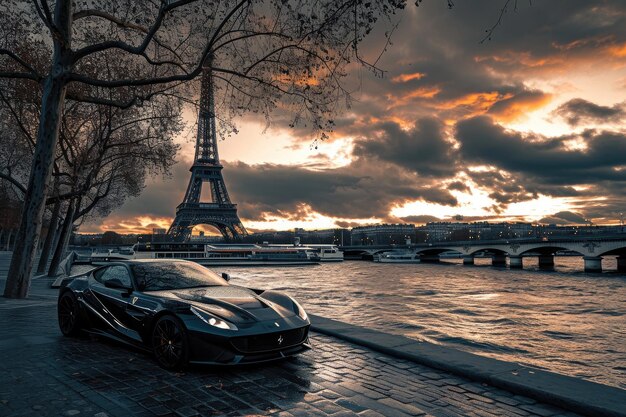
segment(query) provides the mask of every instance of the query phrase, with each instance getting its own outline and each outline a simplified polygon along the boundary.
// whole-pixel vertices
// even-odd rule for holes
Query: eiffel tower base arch
[[[210,212],[205,209],[195,210],[191,207],[179,207],[176,217],[167,234],[175,241],[185,241],[189,240],[192,234],[192,230],[195,226],[204,224],[212,226],[218,229],[226,241],[239,241],[242,237],[247,235],[247,232],[239,219],[235,208],[231,209],[225,208],[210,209]]]

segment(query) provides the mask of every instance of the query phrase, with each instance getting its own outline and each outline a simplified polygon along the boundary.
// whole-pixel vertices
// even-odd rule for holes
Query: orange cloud
[[[553,42],[552,45],[555,49],[562,51],[568,51],[580,48],[588,45],[591,43],[598,43],[600,40],[593,38],[586,39],[580,39],[570,42],[563,44],[557,42]]]
[[[102,233],[107,231],[111,231],[123,234],[143,234],[152,233],[154,228],[159,228],[168,229],[173,219],[168,217],[161,217],[155,218],[148,216],[140,216],[132,218],[126,218],[116,215],[110,215],[96,226],[96,225],[85,224],[81,228],[81,233]]]
[[[432,98],[439,94],[441,90],[437,87],[421,87],[410,92],[402,98],[408,99],[417,98]]]
[[[596,52],[602,55],[607,55],[614,58],[622,58],[626,57],[626,42],[617,42],[614,36],[610,35],[611,36],[593,37],[594,38],[581,39],[564,44],[553,43],[552,46],[562,52],[568,52],[587,47],[594,48]]]
[[[400,96],[395,96],[391,94],[387,94],[387,98],[391,103],[388,109],[399,106],[404,105],[410,102],[415,99],[432,99],[440,93],[441,89],[435,86],[436,87],[420,87]]]
[[[493,105],[499,101],[513,97],[513,94],[502,94],[496,91],[492,92],[472,93],[464,95],[458,98],[443,102],[437,105],[437,109],[448,110],[462,108],[467,109],[470,113],[469,117],[476,115],[486,113]]]
[[[626,57],[626,42],[623,43],[614,45],[608,47],[607,50],[609,54],[613,56],[618,58],[622,58]]]
[[[442,110],[461,110],[463,119],[489,113],[500,122],[510,122],[519,118],[527,113],[538,109],[548,104],[551,100],[553,96],[537,91],[523,91],[517,94],[508,93],[504,94],[496,91],[489,92],[471,93],[454,99],[439,103],[436,108]],[[458,117],[454,117],[446,120],[454,123],[458,121]]]
[[[418,80],[422,78],[427,75],[425,73],[415,72],[417,73],[405,74],[401,74],[391,79],[392,82],[397,83],[404,83],[413,80]]]
[[[558,56],[546,57],[541,57],[541,58],[533,56],[531,52],[525,51],[508,51],[500,55],[484,56],[477,56],[473,59],[477,62],[490,61],[498,63],[520,65],[533,68],[542,67],[550,65],[557,65],[563,63],[563,58]]]
[[[551,102],[552,98],[551,94],[546,94],[538,92],[521,93],[513,97],[502,100],[494,104],[488,112],[497,120],[505,123],[514,121],[524,116],[529,113],[544,107]]]
[[[360,125],[363,126],[368,126],[374,124],[382,123],[387,122],[392,122],[400,126],[402,129],[407,130],[411,129],[414,125],[414,120],[407,120],[397,116],[389,116],[382,118],[374,117],[370,117],[364,120]]]

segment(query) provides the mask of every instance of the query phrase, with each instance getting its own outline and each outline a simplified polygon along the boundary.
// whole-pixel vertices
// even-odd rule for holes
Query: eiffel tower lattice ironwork
[[[200,106],[198,122],[198,129],[194,162],[191,168],[191,178],[183,202],[176,208],[176,216],[168,231],[168,235],[175,240],[180,241],[189,239],[194,226],[204,224],[216,227],[227,241],[238,240],[247,235],[246,230],[238,217],[236,204],[231,203],[222,174],[223,167],[219,160],[216,132],[212,70],[212,57],[208,56],[204,63],[202,72]],[[205,202],[201,201],[202,189],[207,184],[210,191],[211,201]]]

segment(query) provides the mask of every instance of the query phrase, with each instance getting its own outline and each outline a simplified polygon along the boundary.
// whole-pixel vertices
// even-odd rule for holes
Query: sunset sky
[[[437,221],[463,215],[466,220],[539,221],[553,223],[617,223],[626,207],[626,63],[626,1],[551,0],[519,1],[517,12],[507,13],[490,42],[479,43],[487,28],[497,21],[501,0],[457,1],[450,11],[445,1],[425,0],[418,8],[411,2],[401,14],[390,46],[377,65],[386,71],[382,78],[356,66],[345,83],[355,92],[353,106],[335,119],[337,126],[330,139],[316,144],[309,132],[287,128],[278,115],[268,130],[265,122],[251,118],[237,121],[240,133],[219,143],[226,184],[245,226],[252,231],[272,229],[350,227],[360,224]],[[187,186],[195,139],[195,115],[189,110],[187,132],[178,139],[182,148],[170,179],[152,178],[141,196],[128,201],[107,217],[82,225],[81,232],[117,231],[122,233],[149,232],[155,227],[168,227]],[[383,24],[362,44],[362,55],[375,61],[384,46]]]

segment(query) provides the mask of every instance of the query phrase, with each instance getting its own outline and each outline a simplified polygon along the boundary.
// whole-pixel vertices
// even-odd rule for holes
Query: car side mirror
[[[228,282],[231,279],[230,274],[224,272],[223,271],[221,275],[224,280]]]
[[[114,278],[104,282],[105,287],[110,288],[127,290],[131,291],[132,289],[127,286],[120,280],[116,278]]]

